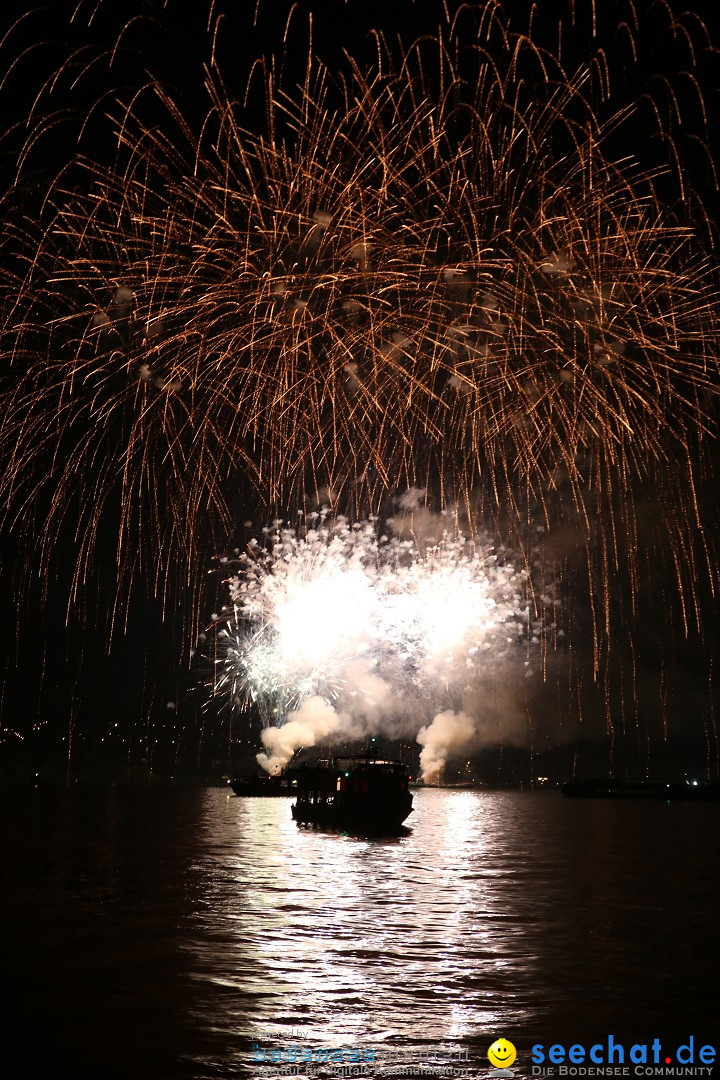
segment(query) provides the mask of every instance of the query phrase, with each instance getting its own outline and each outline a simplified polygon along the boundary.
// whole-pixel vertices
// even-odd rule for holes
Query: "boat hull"
[[[408,793],[405,799],[391,802],[384,800],[378,804],[355,805],[327,804],[302,805],[297,803],[292,806],[292,817],[299,823],[354,830],[390,831],[400,829],[412,811],[412,796]]]

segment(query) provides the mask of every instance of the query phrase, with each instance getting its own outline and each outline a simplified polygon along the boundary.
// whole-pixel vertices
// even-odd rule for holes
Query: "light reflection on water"
[[[6,927],[13,927],[18,975],[15,1024],[28,1061],[50,1052],[67,1064],[67,1075],[154,1077],[263,1076],[252,1064],[250,1044],[414,1049],[418,1055],[436,1046],[463,1052],[485,1074],[487,1045],[500,1035],[513,1040],[520,1053],[515,1075],[526,1075],[531,1043],[641,1037],[714,1031],[715,960],[720,939],[713,903],[720,858],[717,836],[720,807],[564,801],[558,794],[417,791],[409,834],[372,840],[296,827],[286,799],[241,799],[213,788],[205,791],[35,792],[5,844]]]

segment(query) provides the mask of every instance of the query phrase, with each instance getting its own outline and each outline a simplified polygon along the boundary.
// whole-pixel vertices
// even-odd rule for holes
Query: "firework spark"
[[[593,678],[602,675],[615,627],[631,623],[646,569],[666,559],[680,599],[684,632],[701,625],[702,593],[717,587],[717,562],[697,494],[709,467],[706,445],[715,433],[720,333],[717,274],[706,226],[681,163],[677,117],[649,93],[630,105],[616,97],[611,54],[590,36],[585,62],[572,69],[562,59],[576,22],[559,20],[553,46],[489,1],[440,19],[437,34],[395,46],[376,33],[374,61],[346,57],[339,72],[328,67],[311,43],[300,82],[278,53],[252,60],[234,95],[215,57],[222,21],[211,18],[204,115],[198,123],[162,80],[146,76],[106,108],[105,155],[81,141],[78,159],[51,182],[30,214],[17,209],[18,182],[4,202],[8,224],[2,242],[3,455],[2,506],[38,540],[45,570],[65,521],[73,516],[77,553],[74,598],[93,571],[98,532],[111,519],[121,583],[140,578],[172,602],[182,581],[193,634],[202,621],[206,552],[224,548],[237,516],[239,489],[273,513],[324,502],[360,521],[382,510],[394,492],[418,485],[438,507],[462,506],[468,522],[523,542],[527,527],[547,530],[546,561],[567,574],[567,589],[586,597],[592,621]],[[670,102],[704,116],[696,70],[708,38],[698,20],[680,24],[667,11],[669,31],[687,52],[682,96],[671,89]],[[669,151],[648,166],[627,151],[639,124]],[[657,492],[656,522],[644,530],[637,510],[647,487]],[[30,159],[44,127],[43,94],[21,161]],[[289,629],[285,647],[302,671],[307,640],[292,643]],[[73,79],[85,60],[77,54],[67,61]],[[109,52],[113,59],[132,26],[128,23]],[[322,652],[325,630],[318,629],[311,646]]]

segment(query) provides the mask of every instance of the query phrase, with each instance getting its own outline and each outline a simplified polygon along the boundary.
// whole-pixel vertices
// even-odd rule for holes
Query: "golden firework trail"
[[[53,84],[37,99],[17,178],[6,195],[2,280],[2,508],[33,537],[40,566],[48,567],[59,531],[72,519],[77,549],[75,592],[92,576],[100,523],[116,511],[118,581],[144,579],[171,602],[180,580],[190,587],[192,619],[201,624],[206,551],[224,547],[249,489],[267,514],[324,503],[359,520],[386,507],[391,496],[408,488],[426,488],[430,502],[523,543],[528,530],[545,530],[547,570],[587,597],[591,613],[595,677],[604,670],[615,625],[631,626],[638,597],[658,565],[674,579],[685,632],[701,630],[703,598],[717,586],[717,563],[701,504],[716,432],[720,309],[712,230],[688,179],[680,144],[685,107],[697,117],[702,145],[704,109],[697,66],[710,45],[700,20],[663,17],[679,48],[678,86],[666,81],[628,103],[615,90],[627,72],[590,33],[584,63],[566,62],[576,11],[551,34],[514,21],[494,0],[452,9],[440,6],[436,33],[399,43],[375,29],[372,61],[346,54],[339,69],[325,63],[311,36],[302,71],[282,59],[300,15],[294,12],[276,51],[251,59],[241,80],[215,58],[223,22],[217,7],[210,7],[204,116],[152,75],[104,100],[104,152],[81,136],[76,158],[41,188],[24,192],[24,171],[53,120]],[[55,78],[59,84],[98,63],[77,50]],[[630,6],[619,32],[631,56],[641,16]],[[630,142],[640,128],[654,148],[650,166]],[[135,29],[129,21],[107,52],[113,61]]]

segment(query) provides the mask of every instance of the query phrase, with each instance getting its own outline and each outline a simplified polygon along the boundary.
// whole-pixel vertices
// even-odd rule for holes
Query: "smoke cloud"
[[[444,770],[448,758],[467,748],[475,737],[475,723],[472,718],[463,712],[454,712],[450,710],[437,714],[428,726],[422,728],[417,735],[417,741],[423,748],[420,755],[420,763],[423,781],[428,782],[434,780],[438,782]]]
[[[315,746],[318,740],[334,734],[342,727],[347,730],[347,726],[344,722],[347,718],[341,717],[329,703],[319,696],[312,696],[304,701],[300,708],[289,713],[287,721],[281,726],[268,727],[262,733],[262,741],[268,752],[257,754],[258,763],[269,773],[276,773],[289,762],[297,749]]]

